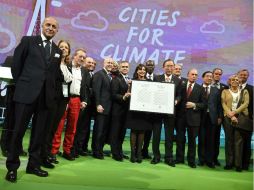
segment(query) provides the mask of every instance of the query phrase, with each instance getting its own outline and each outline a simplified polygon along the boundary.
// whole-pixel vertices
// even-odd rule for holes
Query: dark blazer
[[[189,97],[187,99],[187,83],[185,83],[181,85],[181,100],[179,106],[179,110],[178,117],[182,117],[186,116],[186,121],[189,126],[196,126],[196,127],[200,126],[201,120],[201,111],[205,109],[206,109],[207,104],[206,106],[205,92],[203,88],[199,84],[195,83],[193,87],[192,91]],[[196,105],[196,109],[186,109],[186,103],[188,102],[194,102]]]
[[[105,111],[101,114],[109,114],[111,110],[111,103],[112,105],[111,96],[111,82],[109,77],[104,69],[102,69],[94,74],[92,83],[92,87],[95,99],[96,106],[101,105],[103,106],[104,110]]]
[[[128,86],[123,76],[120,74],[119,76],[114,78],[111,83],[112,101],[112,115],[120,115],[126,113],[126,112],[128,109],[129,104],[129,100],[123,100],[123,97],[128,90]]]
[[[244,89],[248,89],[247,90],[249,94],[250,100],[249,98],[249,103],[248,108],[249,116],[252,120],[253,118],[253,86],[248,84],[247,84]]]
[[[14,101],[26,104],[30,104],[35,101],[42,89],[45,83],[45,90],[46,104],[49,108],[55,97],[55,89],[56,77],[59,72],[60,74],[61,51],[53,41],[51,48],[51,56],[49,61],[46,60],[46,55],[41,36],[25,36],[15,50],[11,70],[14,81],[16,84],[16,89],[14,95]]]
[[[88,106],[89,104],[90,106],[92,99],[92,77],[89,72],[89,70],[83,67],[81,68],[82,76],[81,87],[80,92],[80,96],[81,102],[86,102]]]
[[[218,118],[222,118],[223,117],[223,113],[221,103],[220,91],[215,87],[210,86],[210,93],[208,97],[207,103],[207,107],[209,110],[209,114],[211,121],[213,125],[217,125],[218,123]],[[204,115],[207,111],[207,109],[204,109],[203,111]]]

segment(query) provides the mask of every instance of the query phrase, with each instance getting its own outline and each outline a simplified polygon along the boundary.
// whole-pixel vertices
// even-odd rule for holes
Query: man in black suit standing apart
[[[109,130],[110,121],[111,107],[112,102],[111,99],[111,81],[112,79],[111,72],[113,65],[113,59],[111,58],[105,58],[104,61],[104,65],[103,69],[95,73],[93,79],[92,86],[95,99],[96,109],[97,110],[94,127],[92,141],[93,156],[98,159],[104,159],[103,153],[103,149]]]
[[[5,179],[11,182],[16,182],[17,178],[17,170],[20,166],[19,153],[25,132],[32,115],[33,115],[33,119],[30,144],[29,149],[29,158],[26,170],[26,173],[33,174],[42,177],[48,176],[48,172],[40,169],[40,149],[42,141],[44,137],[45,125],[48,109],[54,100],[56,74],[60,72],[61,51],[52,40],[52,39],[58,31],[59,26],[57,20],[52,17],[46,17],[42,24],[42,34],[38,36],[27,36],[23,37],[20,43],[15,50],[13,60],[13,64],[11,69],[16,88],[14,93],[15,109],[15,122],[14,131],[11,142],[10,151],[7,158],[6,165],[8,171]]]
[[[214,163],[216,166],[220,166],[220,161],[219,163],[218,158],[220,150],[220,138],[221,126],[223,118],[222,116],[221,121],[219,117],[218,124],[215,128],[215,137],[214,144],[215,142],[214,151]],[[212,86],[216,87],[219,91],[220,93],[220,97],[223,90],[228,88],[228,86],[220,82],[223,72],[224,71],[220,68],[216,68],[214,69],[213,70],[213,81]]]
[[[253,86],[248,84],[247,85],[248,76],[249,78],[249,73],[247,69],[243,69],[238,72],[239,79],[241,80],[241,84],[240,86],[241,90],[246,89],[247,89],[249,94],[250,100],[249,98],[249,103],[248,107],[249,117],[252,122],[252,127],[253,125]],[[251,132],[247,131],[245,134],[244,138],[247,139],[244,141],[243,148],[243,154],[242,167],[244,170],[248,170],[249,168],[250,161],[251,155],[251,142],[252,130]]]
[[[196,168],[195,160],[196,152],[196,139],[200,125],[201,121],[201,111],[206,108],[205,92],[201,86],[196,83],[198,75],[198,71],[195,69],[190,69],[187,74],[188,78],[188,82],[182,85],[180,107],[178,115],[177,130],[177,136],[176,159],[176,163],[184,163],[185,143],[185,132],[187,128],[188,142],[188,151],[187,155],[188,165],[192,168]]]
[[[129,90],[130,86],[130,80],[128,76],[129,68],[129,63],[126,61],[122,61],[119,65],[119,75],[113,79],[111,84],[112,100],[112,114],[110,138],[110,142],[112,155],[112,158],[117,161],[123,161],[124,155],[122,150],[122,146],[124,139],[126,131],[125,125],[126,117],[127,112],[129,107],[129,100],[130,94]]]
[[[92,85],[93,71],[95,70],[96,64],[95,60],[91,57],[86,57],[84,64],[82,68],[82,79],[81,84],[80,95],[81,103],[83,104],[87,104],[85,108],[80,110],[77,126],[76,132],[74,140],[73,149],[74,153],[82,156],[86,156],[88,153],[88,145],[90,134],[90,130],[91,120],[94,114],[94,110],[95,108],[92,90]]]
[[[175,120],[174,116],[156,114],[155,123],[153,130],[153,142],[152,140],[153,154],[154,156],[151,162],[151,164],[156,164],[160,162],[160,150],[159,150],[161,134],[162,125],[162,121],[164,123],[165,139],[165,157],[164,162],[168,165],[174,167],[175,167],[175,164],[173,158],[173,136],[174,132]],[[181,82],[179,78],[172,74],[174,68],[174,64],[173,60],[169,59],[168,59],[163,62],[163,64],[164,74],[155,77],[155,82],[166,82],[175,84],[175,104],[177,104],[180,100],[179,92],[180,93],[179,89]]]
[[[205,97],[207,101],[207,109],[204,109],[201,116],[201,124],[199,132],[198,141],[198,151],[199,165],[202,166],[205,164],[209,167],[211,168],[215,168],[214,159],[214,154],[215,142],[214,144],[215,136],[215,131],[216,127],[221,120],[222,116],[222,112],[221,99],[219,90],[215,87],[211,86],[212,80],[212,73],[211,71],[207,71],[202,74],[203,83],[202,86],[204,88],[205,92]]]

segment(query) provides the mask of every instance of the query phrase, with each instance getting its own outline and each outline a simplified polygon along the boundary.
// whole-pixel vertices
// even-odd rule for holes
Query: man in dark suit
[[[250,97],[249,102],[248,108],[249,116],[252,122],[252,127],[253,125],[253,86],[248,84],[247,85],[248,76],[249,78],[249,73],[247,69],[243,69],[238,72],[239,79],[241,80],[241,84],[240,86],[241,90],[246,89],[248,90],[249,96]],[[250,160],[251,156],[251,141],[252,131],[250,132],[246,131],[245,134],[244,138],[246,139],[244,142],[243,146],[243,150],[242,169],[247,170],[249,169]]]
[[[55,94],[55,75],[60,72],[61,51],[52,40],[59,28],[58,23],[54,17],[47,17],[42,24],[42,34],[38,36],[27,36],[23,37],[20,43],[15,50],[13,60],[13,64],[11,69],[13,78],[15,83],[14,102],[15,100],[15,125],[10,147],[10,151],[7,158],[6,165],[8,171],[5,179],[11,182],[16,182],[17,178],[17,170],[20,166],[19,153],[25,132],[32,115],[33,117],[31,136],[29,151],[29,158],[26,170],[26,173],[33,174],[42,177],[48,176],[48,172],[41,169],[40,166],[40,151],[41,143],[44,137],[45,125],[48,109],[54,100]]]
[[[176,159],[176,163],[184,163],[185,143],[185,133],[187,128],[188,142],[188,151],[187,155],[188,165],[192,168],[196,168],[195,160],[196,152],[196,139],[200,125],[201,121],[201,112],[206,106],[205,93],[202,87],[196,83],[198,75],[198,71],[195,69],[190,69],[188,72],[188,82],[182,85],[180,107],[178,115],[177,130],[177,136]]]
[[[152,134],[152,130],[146,130],[145,133],[144,137],[144,141],[142,149],[142,155],[143,159],[151,159],[151,155],[150,157],[149,152],[148,150]],[[149,61],[146,61],[145,65],[147,70],[147,72],[146,76],[147,80],[151,81],[155,81],[154,80],[156,76],[154,73],[155,66],[155,62],[151,60],[147,60]],[[152,122],[151,120],[152,124],[153,126],[154,124],[153,120]]]
[[[211,86],[212,80],[212,73],[211,71],[207,71],[202,74],[203,83],[202,86],[204,88],[205,92],[205,97],[207,101],[207,109],[202,110],[201,120],[201,124],[199,132],[198,141],[198,149],[199,165],[202,166],[205,164],[209,167],[211,168],[215,168],[214,159],[214,150],[215,142],[214,144],[215,136],[215,129],[222,117],[222,112],[221,99],[219,90],[215,87]]]
[[[110,72],[112,69],[113,63],[113,59],[111,58],[105,58],[104,61],[104,65],[103,69],[95,73],[93,79],[92,86],[95,99],[96,109],[97,113],[95,120],[94,128],[93,133],[92,142],[93,156],[98,159],[104,159],[103,152],[103,148],[109,131],[111,108],[112,101],[111,100],[111,83],[112,77]]]
[[[119,65],[119,75],[113,79],[112,80],[111,84],[112,100],[112,110],[110,140],[111,150],[112,154],[112,158],[117,161],[123,161],[124,155],[122,150],[122,146],[124,139],[126,131],[125,125],[126,117],[127,112],[129,107],[129,100],[130,94],[129,90],[130,81],[128,76],[129,68],[129,63],[126,61],[122,61]]]
[[[151,162],[151,164],[156,164],[160,162],[160,157],[161,157],[159,148],[161,135],[162,123],[164,123],[165,139],[165,163],[170,166],[175,167],[175,164],[173,158],[173,136],[174,132],[175,120],[174,116],[156,114],[156,117],[154,118],[155,124],[153,130],[153,142],[152,140],[153,154],[154,156]],[[166,82],[175,84],[175,104],[177,104],[180,100],[179,92],[180,83],[180,79],[173,75],[174,64],[173,60],[169,59],[168,59],[163,62],[163,66],[164,74],[155,77],[155,82]]]
[[[214,155],[214,164],[218,166],[220,166],[220,161],[219,163],[218,158],[220,150],[220,138],[221,126],[223,118],[222,116],[220,121],[220,118],[218,121],[218,125],[216,125],[215,130],[215,137],[214,144],[215,142]],[[213,79],[212,86],[216,87],[219,91],[220,93],[220,97],[223,90],[228,88],[228,86],[220,82],[223,72],[224,71],[220,68],[216,68],[214,69],[213,70]]]
[[[73,149],[74,153],[82,156],[86,156],[88,153],[88,145],[90,134],[90,130],[91,120],[94,115],[95,109],[92,87],[93,71],[95,70],[96,64],[95,60],[91,57],[86,57],[82,70],[82,79],[81,84],[80,95],[81,103],[83,104],[87,104],[85,108],[80,110],[77,126],[76,132],[74,140]]]

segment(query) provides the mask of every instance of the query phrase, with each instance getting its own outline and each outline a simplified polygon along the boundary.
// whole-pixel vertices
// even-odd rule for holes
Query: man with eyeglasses
[[[77,157],[79,155],[84,156],[88,155],[89,151],[88,150],[88,144],[90,136],[90,129],[91,121],[95,114],[95,106],[92,88],[93,73],[95,69],[96,65],[96,64],[95,60],[91,57],[86,57],[82,68],[82,77],[80,93],[81,104],[87,105],[82,107],[84,107],[84,108],[80,110],[79,117],[78,119],[76,132],[72,149],[72,153]]]
[[[214,138],[215,136],[214,144],[215,142],[214,149],[214,163],[216,166],[220,166],[221,165],[219,161],[218,162],[218,158],[220,150],[220,136],[222,120],[220,121],[218,121],[218,125],[216,125],[215,129],[215,133]],[[212,70],[213,79],[212,86],[216,87],[219,91],[221,97],[221,94],[224,89],[228,89],[228,86],[220,82],[223,72],[224,71],[220,68],[216,68]],[[222,116],[221,118],[223,118]]]

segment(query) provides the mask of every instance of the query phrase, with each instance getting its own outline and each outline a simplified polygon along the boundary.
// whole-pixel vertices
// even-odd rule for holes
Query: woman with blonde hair
[[[249,92],[246,90],[241,91],[239,88],[239,79],[237,75],[230,76],[228,81],[229,85],[229,89],[224,89],[221,95],[223,111],[224,111],[224,121],[223,125],[225,134],[225,146],[226,166],[223,168],[226,170],[231,170],[235,165],[237,171],[241,172],[242,168],[242,160],[243,140],[244,140],[243,136],[244,130],[233,127],[238,124],[238,118],[240,114],[248,116]]]

